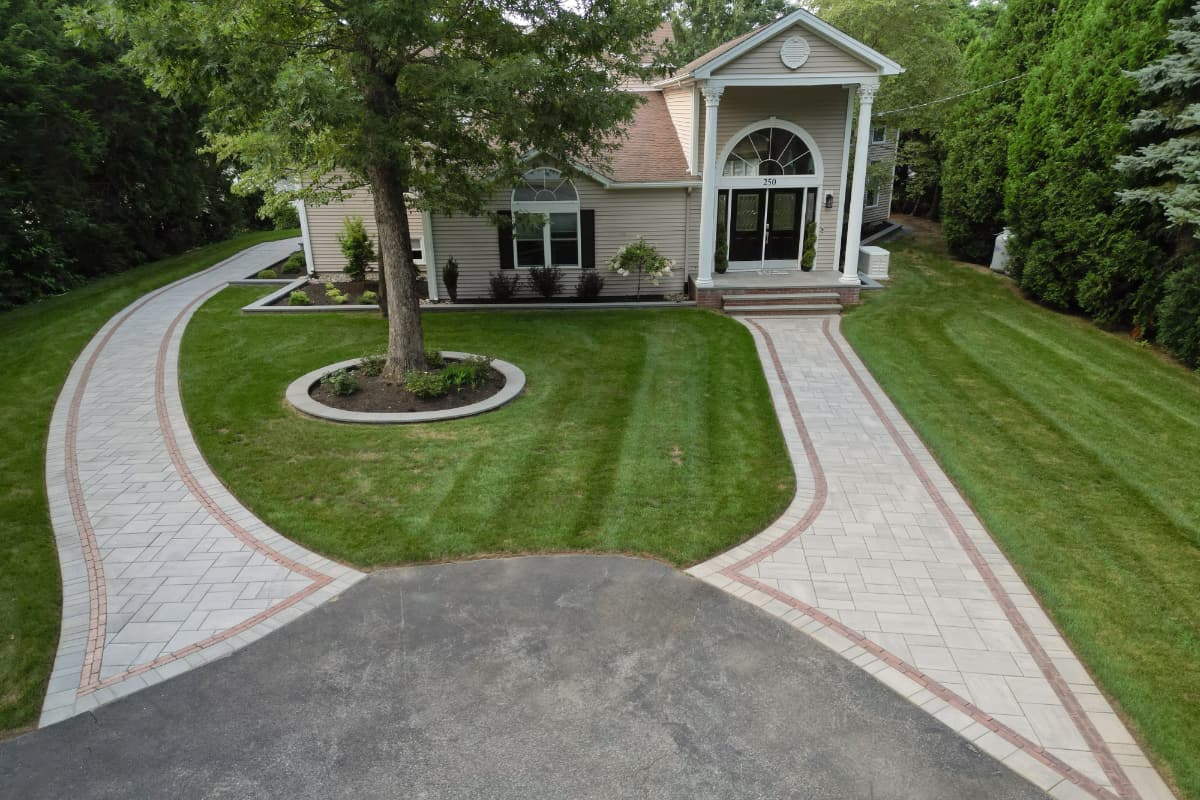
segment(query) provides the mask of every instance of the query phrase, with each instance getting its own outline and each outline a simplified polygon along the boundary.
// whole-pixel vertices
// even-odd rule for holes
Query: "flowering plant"
[[[623,246],[609,261],[610,271],[625,277],[636,272],[639,280],[639,295],[641,277],[645,275],[657,287],[661,278],[670,275],[674,265],[672,261],[659,253],[656,248],[646,242],[644,237]]]

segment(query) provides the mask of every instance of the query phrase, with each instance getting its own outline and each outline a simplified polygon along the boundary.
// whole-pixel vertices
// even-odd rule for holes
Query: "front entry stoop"
[[[842,311],[841,295],[835,291],[796,291],[788,289],[781,289],[777,291],[760,291],[744,294],[723,294],[722,299],[722,307],[725,312],[731,314],[781,315],[819,315],[838,314]]]

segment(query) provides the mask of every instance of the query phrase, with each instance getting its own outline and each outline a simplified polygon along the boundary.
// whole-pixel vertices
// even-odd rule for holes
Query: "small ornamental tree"
[[[342,252],[346,260],[344,271],[353,281],[363,281],[368,267],[375,259],[375,250],[370,238],[365,229],[362,217],[346,217],[342,232],[337,236]]]
[[[660,278],[671,274],[674,263],[662,255],[642,237],[637,240],[621,248],[610,260],[610,270],[618,275],[625,276],[636,273],[637,277],[637,296],[640,297],[640,290],[643,275],[647,277],[653,285],[658,286]]]
[[[399,380],[408,371],[425,369],[426,362],[408,213],[410,205],[440,214],[483,214],[494,192],[511,186],[529,168],[523,156],[535,150],[556,164],[603,166],[618,129],[630,120],[641,98],[620,88],[630,78],[651,79],[655,71],[644,63],[651,34],[664,18],[667,0],[429,0],[419,3],[384,0],[87,0],[72,14],[74,31],[82,35],[99,31],[128,46],[127,60],[162,94],[205,109],[203,131],[211,151],[238,170],[238,191],[265,191],[274,205],[300,199],[321,204],[344,198],[355,188],[370,185],[389,334],[384,378]]]

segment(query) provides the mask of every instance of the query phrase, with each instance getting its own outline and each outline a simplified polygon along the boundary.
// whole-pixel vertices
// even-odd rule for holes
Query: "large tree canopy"
[[[680,0],[672,4],[670,15],[674,42],[670,49],[671,60],[678,66],[682,66],[718,46],[759,26],[773,21],[795,8],[788,0]]]
[[[119,62],[120,50],[108,41],[84,47],[67,38],[59,12],[70,5],[29,0],[0,0],[0,308],[31,300],[46,292],[60,292],[83,279],[156,259],[221,236],[253,220],[252,204],[229,195],[229,181],[211,157],[196,153],[201,143],[197,111],[166,101],[146,88],[137,73]]]
[[[584,0],[568,5],[552,0],[434,0],[430,2],[392,2],[388,0],[95,0],[86,23],[130,45],[129,60],[163,93],[205,105],[205,133],[214,152],[240,170],[240,187],[272,193],[277,203],[297,196],[326,202],[359,185],[371,185],[378,227],[381,268],[390,323],[387,376],[426,366],[406,214],[409,201],[435,211],[475,213],[498,186],[510,184],[526,168],[522,158],[533,150],[562,165],[602,162],[612,130],[631,117],[639,98],[618,89],[625,78],[645,75],[641,57],[666,8],[661,0]]]

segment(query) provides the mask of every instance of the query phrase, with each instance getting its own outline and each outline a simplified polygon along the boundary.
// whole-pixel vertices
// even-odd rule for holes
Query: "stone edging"
[[[623,301],[603,302],[588,303],[562,302],[528,303],[430,303],[421,305],[421,312],[443,313],[467,311],[523,311],[643,309],[683,307],[695,307],[695,301]],[[293,306],[272,304],[309,282],[310,277],[306,275],[288,282],[277,290],[243,307],[241,311],[248,314],[265,313],[304,314],[334,312],[379,312],[379,307],[374,304]],[[232,285],[278,285],[281,280],[231,281]]]
[[[358,365],[361,360],[356,358],[325,366],[304,375],[291,383],[286,390],[286,399],[297,410],[312,417],[346,423],[379,424],[408,424],[441,421],[474,416],[499,408],[515,399],[524,390],[526,379],[523,371],[511,363],[497,359],[492,359],[491,366],[505,377],[505,384],[497,394],[472,404],[458,408],[418,412],[366,412],[337,409],[321,403],[310,396],[309,391],[322,377],[336,370]],[[451,351],[440,351],[445,358],[456,360],[471,358],[473,354]]]

